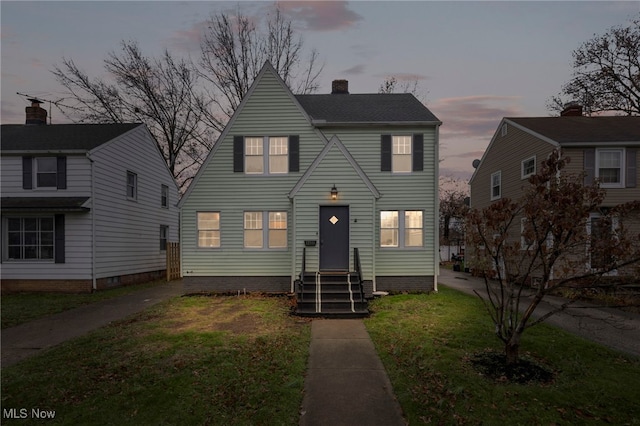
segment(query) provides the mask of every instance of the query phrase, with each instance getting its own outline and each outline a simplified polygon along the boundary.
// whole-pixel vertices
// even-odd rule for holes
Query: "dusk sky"
[[[596,34],[602,34],[613,26],[626,25],[640,13],[640,2],[330,2],[280,2],[281,8],[293,21],[303,36],[305,47],[317,49],[325,65],[319,93],[329,93],[333,79],[348,79],[350,93],[376,93],[387,75],[418,80],[425,95],[423,101],[443,123],[440,134],[441,174],[467,178],[472,174],[472,160],[481,156],[503,116],[549,116],[545,103],[571,76],[571,52]],[[211,12],[236,9],[236,2],[19,2],[1,1],[1,124],[24,123],[24,108],[30,103],[16,92],[55,101],[65,98],[65,93],[52,76],[51,70],[65,56],[93,77],[103,76],[102,61],[110,51],[117,51],[121,40],[136,40],[145,54],[156,55],[166,48],[177,54],[199,55],[199,33]],[[260,17],[273,2],[240,2],[245,13]],[[53,108],[53,124],[66,122],[61,113]]]

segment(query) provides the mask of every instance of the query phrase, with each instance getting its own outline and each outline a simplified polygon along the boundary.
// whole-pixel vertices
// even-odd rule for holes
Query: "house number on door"
[[[335,216],[335,215],[333,216],[328,220],[334,225],[340,220]]]

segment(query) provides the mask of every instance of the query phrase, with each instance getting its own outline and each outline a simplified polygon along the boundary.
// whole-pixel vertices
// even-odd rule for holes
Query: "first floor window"
[[[169,227],[165,225],[160,225],[160,250],[162,251],[166,251],[167,244],[169,233]]]
[[[197,212],[198,247],[217,248],[221,246],[220,231],[220,212]]]
[[[599,270],[609,267],[614,262],[611,254],[607,247],[612,244],[612,240],[614,236],[613,230],[615,226],[614,221],[602,217],[598,214],[591,214],[589,225],[590,243],[590,266],[592,269]]]
[[[287,213],[280,211],[268,212],[256,211],[244,212],[244,248],[287,248]]]
[[[7,255],[9,260],[54,260],[54,217],[26,217],[24,218],[7,218]]]
[[[380,216],[380,247],[423,247],[423,212],[418,210],[408,210],[406,211],[381,211]]]
[[[501,172],[500,171],[493,173],[491,176],[491,200],[495,200],[501,198]]]
[[[127,198],[133,200],[137,199],[137,176],[134,172],[127,171]]]

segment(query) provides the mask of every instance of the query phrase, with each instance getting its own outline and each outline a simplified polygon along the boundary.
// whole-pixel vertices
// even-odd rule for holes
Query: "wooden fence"
[[[176,242],[167,242],[166,255],[166,267],[167,281],[181,278],[180,259],[180,244]]]

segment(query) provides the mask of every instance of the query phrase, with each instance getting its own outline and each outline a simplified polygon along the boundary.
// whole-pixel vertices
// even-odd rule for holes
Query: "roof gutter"
[[[421,126],[438,126],[443,123],[439,121],[388,121],[366,122],[329,122],[325,120],[311,120],[312,125],[316,127],[370,127],[379,126],[398,127]]]

